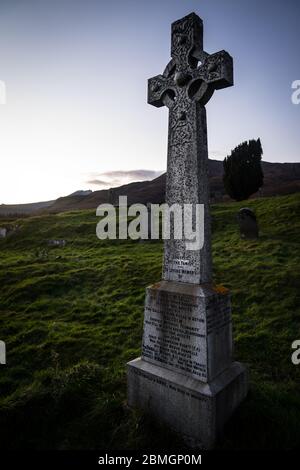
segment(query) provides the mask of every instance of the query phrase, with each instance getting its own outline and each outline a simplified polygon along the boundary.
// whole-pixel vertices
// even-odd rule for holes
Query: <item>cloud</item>
[[[135,180],[140,178],[142,180],[148,179],[149,180],[153,179],[161,174],[162,172],[150,170],[138,169],[140,170],[119,171],[113,171],[102,173],[100,175],[105,177],[112,178],[116,178],[120,179],[124,178],[135,179]]]
[[[140,169],[135,170],[123,171],[111,171],[100,173],[89,173],[89,179],[85,182],[88,184],[95,185],[102,189],[106,189],[111,187],[115,187],[130,183],[130,182],[151,180],[161,175],[164,171],[159,171]]]
[[[109,183],[108,182],[103,180],[97,179],[92,179],[85,182],[88,184],[103,186],[105,186]]]

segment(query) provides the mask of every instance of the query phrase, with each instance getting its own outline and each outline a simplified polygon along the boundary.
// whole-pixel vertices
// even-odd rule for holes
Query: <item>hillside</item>
[[[165,195],[165,189],[166,175],[164,174],[151,181],[135,182],[108,190],[88,191],[78,191],[67,196],[56,199],[58,200],[31,204],[9,205],[0,204],[0,216],[4,216],[10,214],[26,215],[34,213],[43,213],[47,212],[54,213],[72,210],[95,209],[99,204],[108,202],[113,204],[117,204],[119,195],[127,195],[129,204],[138,203],[160,203],[164,201]],[[300,163],[276,163],[262,162],[263,171],[265,176],[264,181],[264,186],[260,192],[259,196],[272,196],[277,195],[292,194],[300,191]],[[209,160],[209,169],[211,200],[213,202],[221,202],[230,200],[225,193],[222,180],[223,172],[223,162],[215,160]],[[258,197],[257,194],[252,197]]]
[[[58,212],[67,210],[86,209],[96,208],[99,204],[108,202],[113,204],[117,204],[119,195],[127,195],[128,199],[128,204],[139,203],[147,204],[147,202],[156,203],[164,202],[165,194],[166,175],[164,174],[151,181],[136,182],[129,184],[110,190],[105,190],[95,191],[87,197],[77,198],[68,196],[64,198],[57,199],[54,204],[47,209],[49,212]],[[276,163],[262,162],[263,171],[265,176],[264,181],[264,185],[259,196],[270,196],[287,194],[291,194],[300,191],[300,163]],[[215,160],[209,160],[210,193],[212,202],[219,202],[231,200],[226,195],[224,190],[222,178],[223,174],[223,162]],[[257,194],[252,196],[257,197]]]
[[[180,449],[183,445],[174,435],[138,412],[130,412],[126,406],[126,386],[125,363],[140,355],[145,287],[161,278],[162,242],[142,243],[135,241],[100,241],[95,237],[96,217],[93,209],[23,218],[15,222],[21,229],[0,242],[0,339],[7,343],[7,365],[0,368],[0,447],[8,449],[22,448],[49,449]],[[299,266],[300,194],[252,200],[247,204],[255,210],[260,223],[261,235],[258,241],[242,241],[239,237],[236,222],[236,214],[242,203],[213,205],[213,236],[214,280],[231,289],[235,348],[235,357],[249,365],[251,386],[250,394],[227,426],[225,438],[218,446],[223,449],[300,449],[300,397],[299,393],[300,367],[291,363],[291,342],[300,338],[299,285]],[[52,238],[64,238],[68,244],[63,248],[48,248],[46,241]]]
[[[48,207],[53,205],[56,202],[53,200],[49,201],[39,202],[34,203],[22,204],[9,204],[11,205],[4,204],[0,204],[0,216],[12,214],[23,214],[28,215],[26,214],[31,214],[39,210],[48,208]]]

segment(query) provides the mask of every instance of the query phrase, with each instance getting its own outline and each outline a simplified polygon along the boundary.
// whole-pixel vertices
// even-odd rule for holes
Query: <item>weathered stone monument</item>
[[[0,228],[0,238],[5,238],[7,235],[7,228],[3,227],[4,228]]]
[[[215,90],[233,85],[233,67],[231,55],[224,51],[210,55],[203,51],[203,21],[193,13],[172,24],[171,60],[162,74],[150,79],[148,85],[148,103],[158,107],[165,105],[169,108],[169,129],[166,198],[167,204],[204,204],[204,244],[201,249],[188,251],[185,240],[165,239],[163,271],[163,280],[147,288],[145,306],[142,357],[128,363],[128,404],[132,407],[137,407],[165,422],[191,445],[211,449],[222,430],[225,422],[247,394],[247,376],[245,367],[237,362],[232,362],[232,335],[230,297],[227,288],[213,286],[212,280],[211,240],[209,203],[207,133],[205,106]]]
[[[257,239],[259,235],[259,231],[256,216],[254,212],[254,211],[249,208],[241,208],[238,213],[238,219],[240,231],[241,238],[250,239]]]

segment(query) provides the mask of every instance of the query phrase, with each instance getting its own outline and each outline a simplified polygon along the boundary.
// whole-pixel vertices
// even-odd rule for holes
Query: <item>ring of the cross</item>
[[[201,105],[205,106],[211,97],[214,91],[213,87],[203,80],[204,79],[196,78],[192,79],[192,78],[189,72],[181,71],[176,70],[176,61],[172,58],[164,70],[163,75],[167,78],[173,78],[174,82],[174,88],[171,88],[165,91],[164,95],[162,98],[164,105],[170,108],[174,106],[176,101],[176,87],[182,88],[186,87],[187,97],[192,101],[198,101]]]
[[[189,82],[188,86],[187,91],[188,96],[191,101],[196,101],[200,102],[201,105],[205,106],[213,94],[214,90],[214,88],[202,79],[197,78]]]
[[[203,106],[205,106],[213,94],[214,90],[212,87],[203,80],[197,78],[189,82],[186,86],[185,92],[188,100],[192,101],[197,101]],[[176,104],[177,98],[177,94],[176,87],[167,89],[162,97],[162,101],[166,107],[171,108]]]

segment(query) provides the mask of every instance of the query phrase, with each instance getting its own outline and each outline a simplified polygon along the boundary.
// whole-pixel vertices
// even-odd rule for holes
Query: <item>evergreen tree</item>
[[[246,141],[237,146],[231,153],[231,154],[224,159],[223,164],[224,171],[223,180],[224,186],[226,191],[229,196],[237,201],[241,201],[248,198],[262,187],[264,177],[261,165],[261,158],[263,154],[263,151],[260,139]]]

